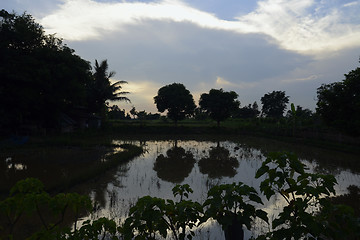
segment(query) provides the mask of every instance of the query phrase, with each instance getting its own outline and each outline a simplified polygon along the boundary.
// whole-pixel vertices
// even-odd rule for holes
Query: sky
[[[54,34],[60,38],[80,56],[94,64],[95,60],[108,60],[110,70],[116,72],[113,80],[126,80],[128,84],[123,85],[123,90],[129,92],[130,103],[118,102],[119,107],[128,111],[134,106],[137,110],[158,113],[153,100],[159,88],[172,83],[182,83],[193,94],[196,105],[201,94],[207,93],[211,88],[237,92],[242,107],[256,101],[261,108],[261,97],[272,91],[285,91],[291,103],[315,110],[317,99],[316,89],[322,85],[343,80],[345,74],[359,66],[360,48],[360,0],[184,0],[1,0],[0,8],[20,14],[25,11],[33,16],[44,28],[46,34]]]

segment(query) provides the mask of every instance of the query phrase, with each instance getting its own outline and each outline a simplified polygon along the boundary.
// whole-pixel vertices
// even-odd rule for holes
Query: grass
[[[46,190],[51,191],[64,191],[79,183],[93,179],[110,169],[129,161],[143,152],[143,148],[132,145],[117,145],[112,143],[113,138],[108,137],[106,134],[84,133],[76,133],[78,134],[43,137],[32,137],[28,144],[21,146],[11,146],[5,149],[1,149],[0,153],[1,159],[11,159],[9,163],[0,165],[0,193],[4,194],[8,192],[11,186],[21,179],[28,177],[35,177],[40,179],[45,185]],[[119,152],[114,152],[114,147],[118,148],[120,147],[124,150]],[[25,170],[18,171],[19,166],[25,167]]]

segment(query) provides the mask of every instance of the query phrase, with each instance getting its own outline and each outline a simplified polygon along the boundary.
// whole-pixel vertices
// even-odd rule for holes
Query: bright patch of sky
[[[344,80],[342,75],[357,67],[360,51],[360,0],[258,0],[157,0],[153,1],[123,0],[2,0],[2,7],[9,11],[14,10],[19,13],[26,11],[34,16],[44,27],[47,33],[56,33],[60,37],[82,57],[90,61],[108,59],[110,69],[117,72],[116,79],[126,80],[130,83],[124,86],[124,90],[132,92],[129,96],[136,109],[157,112],[152,99],[160,87],[175,82],[182,82],[193,94],[195,99],[212,88],[236,91],[243,106],[256,101],[260,104],[260,98],[266,93],[275,90],[285,90],[291,102],[314,110],[316,102],[316,90],[321,84]],[[132,108],[121,103],[121,108]]]
[[[219,19],[230,20],[234,20],[238,16],[246,14],[252,11],[256,8],[257,3],[253,0],[228,0],[224,1],[214,0],[206,0],[208,1],[200,0],[186,0],[185,2],[189,5],[199,10],[215,14]]]

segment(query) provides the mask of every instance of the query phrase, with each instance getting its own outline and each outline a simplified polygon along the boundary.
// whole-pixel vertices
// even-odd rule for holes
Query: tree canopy
[[[239,108],[240,102],[237,100],[238,94],[233,91],[227,92],[222,89],[216,90],[218,89],[212,89],[207,93],[203,93],[200,98],[199,103],[200,107],[208,113],[211,118],[217,121],[218,126],[220,125],[220,121],[222,121],[230,117],[232,113]]]
[[[360,69],[359,67],[345,75],[344,81],[327,84],[324,84],[317,89],[317,95],[318,101],[316,110],[327,124],[346,131],[359,134],[360,132]]]
[[[260,113],[260,112],[258,109],[258,105],[256,101],[251,105],[251,104],[238,109],[233,115],[234,118],[239,118],[250,119],[257,118]]]
[[[179,120],[183,120],[187,116],[192,115],[196,106],[194,102],[193,97],[183,84],[179,83],[175,83],[159,88],[157,96],[154,97],[154,101],[159,112],[163,112],[167,109],[167,116],[175,122],[176,125]]]
[[[20,125],[27,124],[33,124],[43,128],[55,127],[58,123],[60,113],[65,111],[75,105],[83,105],[87,102],[85,101],[86,91],[85,86],[89,83],[91,66],[88,62],[75,55],[73,50],[62,43],[61,39],[57,38],[53,35],[45,35],[43,29],[39,24],[35,22],[32,16],[27,14],[18,15],[1,10],[0,15],[0,74],[1,78],[0,95],[0,112],[2,116],[0,124],[0,128],[12,131],[16,130]]]
[[[106,100],[129,100],[121,95],[121,84],[126,82],[122,81],[111,84],[109,80],[113,73],[107,73],[108,66],[106,61],[99,63],[96,60],[94,73],[89,62],[76,55],[74,50],[63,44],[61,39],[53,35],[46,35],[41,25],[35,22],[32,16],[26,13],[19,15],[1,9],[0,14],[0,74],[1,78],[0,91],[0,130],[7,133],[18,132],[21,127],[30,126],[42,129],[55,129],[60,128],[62,114],[67,114],[76,108],[86,109],[87,113],[98,113],[104,108]]]
[[[285,96],[285,91],[273,91],[273,92],[265,94],[261,99],[262,107],[262,114],[267,117],[274,118],[280,118],[282,117],[287,106],[286,106],[289,101],[289,96]]]

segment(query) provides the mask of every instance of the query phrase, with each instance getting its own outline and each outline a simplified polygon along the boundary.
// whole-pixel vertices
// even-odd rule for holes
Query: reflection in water
[[[18,171],[25,170],[27,169],[27,165],[20,163],[15,163],[12,161],[12,157],[8,157],[5,159],[5,163],[6,165],[7,171]]]
[[[39,179],[45,184],[45,188],[48,189],[54,188],[57,186],[70,186],[70,182],[80,174],[84,174],[92,168],[95,168],[104,162],[105,157],[114,152],[111,147],[101,147],[101,146],[92,148],[70,147],[61,146],[59,147],[39,147],[19,149],[12,151],[8,151],[0,152],[0,192],[7,192],[10,186],[12,186],[19,180],[29,177],[34,177]]]
[[[259,187],[262,179],[255,179],[255,172],[261,165],[265,158],[264,152],[269,151],[259,147],[255,148],[248,144],[225,141],[218,143],[202,141],[179,141],[174,143],[169,141],[146,141],[146,153],[125,165],[127,171],[113,171],[113,177],[108,176],[104,181],[103,196],[105,201],[93,216],[99,217],[104,216],[113,218],[120,222],[124,221],[128,213],[129,208],[134,205],[138,198],[147,195],[168,199],[173,199],[171,190],[175,183],[188,184],[195,191],[190,196],[192,200],[203,203],[207,196],[208,189],[215,185],[242,181],[260,192]],[[198,230],[194,239],[225,239],[220,226],[212,220],[202,225]],[[343,169],[341,174],[336,176],[339,184],[336,190],[341,194],[351,184],[360,185],[360,175],[352,173]],[[285,203],[282,198],[276,196],[268,201],[263,197],[264,204],[263,209],[273,216],[281,210]],[[255,222],[253,232],[245,231],[245,239],[249,239],[253,235],[266,231],[267,227],[261,222]],[[316,171],[318,165],[314,162],[317,158],[313,157],[311,162],[302,157],[303,161],[311,171]],[[283,148],[278,150],[292,150]],[[98,190],[95,195],[101,194]],[[137,144],[141,142],[131,142]]]
[[[134,205],[138,198],[147,195],[173,200],[172,189],[176,183],[189,184],[194,191],[190,196],[192,200],[203,203],[207,196],[208,189],[215,185],[236,182],[240,181],[255,188],[259,192],[259,187],[262,179],[255,179],[255,172],[261,165],[265,158],[266,153],[273,151],[294,151],[312,172],[319,171],[319,161],[325,163],[324,159],[332,159],[330,165],[322,164],[321,168],[339,163],[336,168],[328,167],[327,171],[335,175],[339,184],[336,188],[338,195],[346,192],[347,187],[351,184],[359,186],[360,182],[359,168],[353,167],[351,169],[340,164],[345,159],[358,160],[358,156],[351,156],[347,154],[337,153],[306,147],[287,145],[257,138],[255,142],[247,141],[239,142],[223,141],[219,143],[207,141],[178,141],[175,145],[170,141],[115,141],[114,144],[130,143],[143,146],[147,152],[125,164],[106,172],[93,180],[77,187],[73,190],[83,194],[89,194],[93,200],[98,203],[93,214],[83,219],[94,219],[105,216],[114,219],[118,222],[123,222],[128,213],[130,207]],[[7,183],[11,180],[24,175],[39,176],[50,181],[54,178],[59,179],[60,169],[64,169],[63,174],[69,174],[74,168],[85,168],[92,162],[100,161],[112,150],[106,149],[85,150],[64,148],[34,153],[18,153],[14,155],[2,155],[0,165],[1,174],[0,179]],[[210,220],[199,229],[194,239],[224,239],[221,227]],[[283,199],[276,197],[268,201],[263,197],[264,204],[263,209],[270,214],[275,214],[283,208]],[[10,175],[5,160],[8,156],[13,156],[11,162],[26,165],[27,169],[20,171],[10,171],[14,175]],[[265,227],[260,223],[256,223],[254,234],[261,232]],[[245,240],[254,233],[245,232]],[[228,168],[219,166],[220,162]],[[228,169],[222,172],[221,168]]]
[[[166,151],[166,156],[160,154],[156,159],[153,169],[157,172],[157,176],[162,180],[174,183],[179,183],[183,182],[186,177],[188,177],[194,165],[195,161],[193,154],[189,151],[186,152],[184,148],[175,146]],[[158,185],[159,188],[159,182]]]
[[[207,158],[203,158],[199,161],[198,166],[199,164],[200,172],[203,174],[207,174],[210,178],[233,177],[235,176],[237,171],[235,170],[239,167],[239,163],[238,161],[235,157],[231,157],[230,155],[230,151],[225,148],[218,145],[217,147],[213,147],[209,152],[209,157]]]

